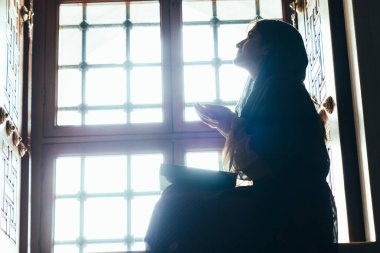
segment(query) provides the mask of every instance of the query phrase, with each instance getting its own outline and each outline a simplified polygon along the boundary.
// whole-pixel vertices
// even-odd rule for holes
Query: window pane
[[[86,244],[83,251],[85,253],[95,253],[114,252],[123,252],[127,251],[127,247],[125,244],[121,243],[92,243],[90,244]]]
[[[146,246],[145,242],[134,242],[131,248],[132,251],[144,251],[146,250]]]
[[[162,90],[161,67],[137,67],[132,69],[131,74],[131,102],[134,104],[157,104],[162,102]]]
[[[96,157],[85,157],[85,191],[89,193],[101,193],[120,192],[124,192],[126,189],[126,156],[98,156]]]
[[[247,29],[248,25],[246,24],[232,24],[230,25],[221,25],[218,30],[219,34],[218,40],[219,56],[222,60],[231,60],[235,59],[238,50],[236,46],[237,43],[246,38],[247,34]]]
[[[107,239],[124,238],[126,235],[126,200],[121,197],[114,197],[110,198],[88,198],[84,203],[84,236],[87,239]]]
[[[130,40],[131,38],[131,61],[135,63],[154,63],[161,62],[161,48],[160,27],[158,26],[154,26],[150,27],[134,27],[131,31]]]
[[[338,232],[339,230],[338,238],[338,242],[342,243],[346,243],[350,241],[349,239],[349,235],[347,215],[346,197],[345,193],[344,182],[342,179],[344,177],[343,170],[338,167],[331,166],[331,168],[327,178],[327,182],[328,182],[334,196],[336,207],[337,205],[338,225]],[[330,157],[332,155],[330,152]]]
[[[160,167],[163,162],[163,154],[143,154],[141,155],[131,155],[131,177],[132,187],[131,187],[133,191],[160,191],[159,178],[159,173]]]
[[[81,84],[82,76],[81,72],[77,69],[62,69],[58,71],[58,107],[73,106],[78,106],[81,102]]]
[[[209,170],[218,171],[222,169],[221,166],[222,163],[221,158],[220,152],[216,151],[200,151],[192,152],[194,151],[190,152],[186,152],[185,156],[185,160],[186,166],[196,168],[206,169]]]
[[[82,34],[80,30],[76,28],[72,29],[60,29],[59,32],[59,54],[58,59],[59,65],[75,65],[79,64],[82,60]]]
[[[185,107],[185,115],[184,117],[185,121],[200,121],[200,119],[194,107],[195,106],[188,106],[190,107]]]
[[[87,74],[86,86],[86,90],[85,97],[87,105],[123,105],[126,101],[126,71],[122,68],[104,68],[102,69],[90,69]]]
[[[266,0],[260,2],[261,11],[261,15],[263,18],[270,19],[282,19],[282,5],[281,0]]]
[[[210,25],[200,26],[183,26],[183,55],[184,61],[207,61],[211,60],[214,56],[213,35],[213,31]]]
[[[136,197],[132,199],[132,211],[131,209],[132,219],[131,223],[132,227],[132,235],[135,237],[139,237],[141,238],[145,236],[149,223],[153,209],[159,198],[159,196],[145,196],[143,197]]]
[[[126,19],[126,4],[124,3],[102,3],[100,4],[88,4],[87,7],[87,17],[86,21],[90,24],[100,24],[123,23]]]
[[[212,2],[210,1],[204,1],[200,0],[202,1],[183,1],[182,6],[182,17],[184,22],[191,21],[209,21],[212,17]]]
[[[216,99],[215,82],[215,75],[214,68],[210,66],[184,66],[184,84],[185,102],[211,102]]]
[[[224,101],[238,101],[244,88],[246,82],[248,77],[248,73],[243,69],[235,66],[231,64],[232,65],[222,65],[220,69],[220,98]]]
[[[55,202],[55,221],[54,228],[55,226],[54,239],[55,241],[64,240],[76,240],[79,236],[80,231],[79,226],[80,215],[79,202],[77,199],[57,199]]]
[[[141,2],[139,3],[135,2],[130,4],[130,19],[132,23],[155,23],[160,21],[160,7],[158,1],[153,1],[155,2]]]
[[[125,31],[123,28],[115,27],[110,28],[90,28],[87,32],[87,49],[86,54],[88,63],[92,64],[123,63],[126,59]]]
[[[86,125],[100,125],[119,124],[125,124],[126,122],[126,113],[124,110],[120,109],[121,110],[91,110],[86,113],[85,122]]]
[[[217,15],[219,19],[224,20],[252,20],[256,15],[255,1],[251,0],[226,0],[224,1],[217,1]],[[263,0],[265,1],[261,1],[259,2],[264,2],[268,0]]]
[[[60,5],[59,10],[59,22],[61,26],[64,25],[79,25],[82,21],[82,12],[83,12],[81,4],[66,4],[64,5]]]
[[[158,123],[163,122],[163,120],[162,109],[151,108],[149,109],[134,109],[131,113],[131,123]]]
[[[69,194],[77,194],[80,190],[80,175],[81,161],[79,157],[62,157],[56,159],[56,174],[55,193],[56,195]]]
[[[79,247],[76,245],[55,245],[54,248],[54,253],[79,253]]]
[[[70,125],[80,125],[81,123],[81,115],[77,110],[75,111],[58,111],[57,121],[57,125],[59,126]]]

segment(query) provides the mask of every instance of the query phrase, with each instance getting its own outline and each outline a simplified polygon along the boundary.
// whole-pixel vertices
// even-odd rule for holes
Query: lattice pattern
[[[325,73],[325,68],[323,56],[322,36],[321,29],[321,18],[319,9],[320,5],[319,0],[306,0],[304,6],[304,13],[303,17],[304,21],[304,33],[303,35],[308,56],[309,61],[309,65],[307,71],[306,86],[310,94],[316,98],[319,104],[325,99],[327,91],[326,92]]]
[[[6,40],[6,48],[7,52],[6,57],[6,74],[4,82],[4,86],[2,86],[2,95],[3,101],[2,105],[9,114],[9,120],[13,121],[16,129],[19,128],[19,118],[21,114],[20,101],[20,89],[21,83],[20,68],[21,64],[20,59],[21,46],[20,33],[20,18],[18,14],[21,5],[19,0],[6,0],[6,32],[5,36]],[[5,136],[5,131],[3,128],[1,147],[2,152],[0,166],[0,228],[12,241],[16,243],[17,234],[18,200],[18,173],[20,166],[20,162],[18,153],[9,142],[9,138]]]
[[[327,96],[327,92],[325,76],[325,67],[323,50],[322,31],[321,27],[320,0],[305,0],[303,5],[302,20],[304,29],[300,31],[303,36],[308,57],[309,63],[307,70],[307,76],[305,82],[306,87],[317,104],[321,104]],[[330,143],[327,143],[327,146],[331,162],[330,171],[327,180],[333,192],[335,187],[334,183],[333,172],[332,174],[333,166],[332,152]],[[330,139],[330,130],[328,126],[326,126],[326,134],[328,139]]]

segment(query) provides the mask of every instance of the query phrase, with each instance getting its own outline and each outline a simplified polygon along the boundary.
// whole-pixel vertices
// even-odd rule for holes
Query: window
[[[44,152],[44,175],[43,190],[47,197],[42,199],[43,238],[50,238],[54,245],[44,242],[41,247],[48,252],[53,248],[55,252],[104,252],[134,250],[145,250],[143,239],[152,209],[166,184],[158,174],[161,162],[184,164],[193,167],[216,170],[222,169],[222,148],[225,140],[216,132],[204,126],[199,120],[193,108],[195,103],[200,102],[221,104],[234,108],[247,78],[247,73],[233,65],[237,42],[246,37],[249,22],[258,17],[282,19],[282,0],[242,0],[122,1],[81,1],[61,0],[48,2],[47,21],[49,25],[44,39],[50,46],[46,47],[46,90],[42,144]]]
[[[162,122],[162,73],[159,2],[155,1],[147,3],[137,3],[67,4],[60,5],[59,21],[58,66],[58,83],[56,121],[56,126],[71,125],[94,125]]]
[[[108,246],[115,250],[140,249],[143,244],[143,238],[146,231],[153,208],[159,197],[160,191],[158,168],[163,161],[163,154],[157,153],[141,153],[139,154],[97,155],[85,156],[64,156],[55,158],[55,197],[54,232],[54,244],[56,250],[65,247],[77,247],[85,252],[92,251],[100,246],[104,248]]]
[[[48,167],[53,168],[51,186],[54,193],[50,205],[55,207],[50,219],[50,229],[55,252],[80,252],[145,250],[143,240],[154,205],[166,183],[159,175],[159,167],[162,162],[171,162],[198,168],[217,170],[222,170],[222,148],[225,141],[219,135],[201,124],[193,108],[196,101],[222,104],[234,108],[247,78],[247,73],[233,65],[237,42],[245,37],[249,22],[258,16],[282,19],[281,0],[270,1],[274,8],[256,6],[254,1],[183,1],[181,6],[168,5],[157,1],[142,1],[102,3],[59,4],[57,16],[57,58],[53,73],[55,85],[49,86],[46,110],[46,134],[54,139],[48,145]],[[60,137],[86,140],[62,145]],[[169,7],[174,14],[168,19]],[[116,148],[110,138],[119,143]],[[106,140],[107,144],[97,141]]]

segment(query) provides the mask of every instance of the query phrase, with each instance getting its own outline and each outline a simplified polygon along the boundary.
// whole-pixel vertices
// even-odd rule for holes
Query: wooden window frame
[[[172,150],[170,141],[141,141],[119,142],[114,142],[104,142],[100,147],[98,143],[75,143],[53,144],[45,145],[44,150],[46,157],[43,168],[43,176],[46,180],[42,180],[40,187],[41,197],[40,221],[41,245],[41,252],[51,252],[54,245],[53,229],[54,215],[55,198],[54,194],[55,168],[54,164],[57,157],[66,156],[86,156],[107,155],[132,154],[130,155],[139,154],[162,153],[165,163],[171,163],[173,159],[171,150]],[[43,207],[52,207],[54,208],[41,208]]]
[[[178,115],[177,110],[182,110],[182,103],[180,108],[171,104],[178,104],[178,95],[182,94],[182,85],[174,85],[183,77],[177,67],[171,70],[172,74],[168,71],[164,71],[163,80],[172,80],[164,83],[164,97],[169,97],[163,105],[164,113],[164,121],[170,124],[146,128],[140,125],[131,130],[125,130],[126,126],[92,126],[88,128],[84,128],[75,134],[67,127],[60,127],[61,131],[53,126],[52,108],[44,109],[45,105],[56,95],[48,88],[48,84],[56,83],[55,72],[57,48],[48,45],[57,45],[57,33],[51,32],[57,29],[58,3],[79,3],[84,1],[76,0],[41,0],[34,3],[36,15],[35,22],[36,32],[34,38],[34,42],[32,106],[32,118],[33,122],[32,137],[33,155],[32,159],[31,212],[30,220],[31,224],[31,252],[48,252],[52,244],[51,219],[53,210],[45,207],[52,206],[51,194],[52,190],[52,171],[46,170],[54,154],[62,154],[72,150],[90,147],[95,149],[99,142],[104,142],[105,146],[111,150],[117,150],[117,148],[126,148],[124,142],[130,145],[139,143],[145,147],[151,147],[155,145],[168,148],[168,161],[175,162],[181,162],[181,158],[187,149],[198,148],[193,140],[206,141],[211,149],[218,146],[225,141],[217,132],[204,126],[199,122],[193,122],[188,126],[175,125],[176,119],[172,120],[172,115]],[[179,31],[180,5],[174,0],[172,5],[171,0],[160,0],[162,9],[168,10],[161,17],[161,23],[171,28],[162,30],[163,48],[167,52],[171,46],[172,52],[168,59],[162,60],[162,67],[165,68],[170,60],[174,66],[182,66],[180,61],[176,65],[174,59],[182,59],[178,54],[181,41],[173,39],[174,34],[170,35],[170,29]],[[347,243],[339,245],[340,252],[366,253],[380,251],[380,246],[379,242],[362,242],[358,243]],[[287,7],[293,0],[283,0],[283,15],[286,22],[291,22],[291,13]],[[378,194],[372,194],[376,226],[378,222]],[[351,182],[357,174],[355,166],[350,166],[350,170],[346,175],[345,181]],[[378,181],[374,176],[376,171],[372,167],[371,172],[372,193],[377,193],[374,182]],[[349,189],[346,198],[352,200],[352,191],[358,194],[356,189]],[[341,137],[349,136],[354,130],[347,127],[345,131],[350,132]],[[168,88],[173,90],[173,99],[167,95]],[[335,37],[341,35],[337,34],[331,39],[339,44],[343,44]],[[103,0],[88,0],[89,3],[105,2]],[[358,203],[356,197],[348,209]],[[108,132],[113,134],[99,136],[100,132]],[[171,35],[172,45],[165,41]],[[347,156],[353,153],[342,150],[343,154]],[[110,2],[119,2],[119,0],[106,0]],[[142,134],[137,138],[135,133]],[[354,158],[343,158],[349,161]],[[41,33],[46,30],[46,36]],[[128,128],[134,128],[132,123]],[[339,0],[337,6],[343,1]],[[139,1],[150,1],[148,0],[135,0]],[[155,129],[153,135],[151,129]],[[372,140],[371,145],[375,146]],[[343,54],[343,49],[339,52]],[[45,116],[48,120],[43,120]],[[376,231],[377,236],[380,231]]]

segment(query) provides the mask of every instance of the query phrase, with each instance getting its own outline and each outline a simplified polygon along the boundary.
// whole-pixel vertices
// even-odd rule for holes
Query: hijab
[[[275,20],[259,20],[254,27],[254,32],[260,33],[262,40],[269,48],[268,54],[261,64],[256,80],[249,79],[241,98],[236,108],[238,115],[246,120],[245,131],[253,138],[249,146],[261,157],[283,178],[292,179],[296,176],[298,178],[303,176],[311,179],[324,180],[328,174],[330,162],[324,142],[325,130],[323,125],[311,99],[303,84],[306,74],[306,68],[308,64],[308,59],[302,37],[294,27],[284,22]],[[233,132],[232,137],[239,135]],[[280,104],[282,108],[278,108]]]

